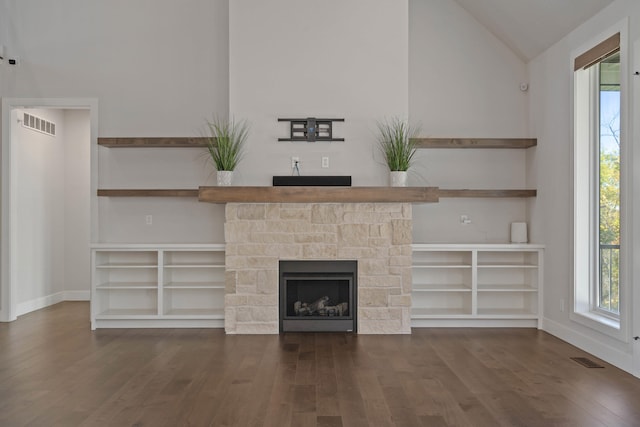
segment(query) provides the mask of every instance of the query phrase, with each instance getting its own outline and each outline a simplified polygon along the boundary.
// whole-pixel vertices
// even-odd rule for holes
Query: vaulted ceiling
[[[454,0],[526,62],[531,60],[558,41],[615,0]]]

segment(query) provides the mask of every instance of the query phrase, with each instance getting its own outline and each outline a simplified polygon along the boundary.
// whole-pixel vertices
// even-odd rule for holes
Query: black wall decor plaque
[[[344,118],[318,118],[310,117],[308,118],[279,118],[277,122],[290,122],[290,136],[287,138],[278,138],[278,141],[304,141],[308,142],[325,141],[344,141],[344,138],[333,138],[333,122],[344,122]]]

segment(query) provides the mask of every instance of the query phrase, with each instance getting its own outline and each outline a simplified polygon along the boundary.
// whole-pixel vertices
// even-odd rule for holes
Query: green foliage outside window
[[[600,123],[599,196],[599,267],[598,307],[612,313],[619,314],[620,298],[620,221],[621,217],[620,206],[621,202],[620,185],[620,77],[620,57],[619,52],[602,62],[599,69],[600,93]]]

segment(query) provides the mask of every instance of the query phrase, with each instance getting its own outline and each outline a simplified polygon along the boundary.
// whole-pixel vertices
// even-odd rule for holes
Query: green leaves
[[[599,190],[600,206],[600,216],[599,220],[600,234],[600,244],[620,244],[620,205],[621,201],[620,192],[620,156],[616,153],[601,153],[600,158],[600,186]]]
[[[378,129],[378,141],[390,171],[407,171],[411,165],[416,151],[416,147],[413,140],[417,135],[419,129],[398,118],[393,118],[391,120],[377,123]]]
[[[216,118],[212,121],[207,121],[207,125],[209,130],[209,135],[207,141],[207,147],[212,160],[215,166],[218,171],[233,171],[242,158],[244,146],[249,132],[249,126],[246,120],[236,121],[233,119],[224,119]]]

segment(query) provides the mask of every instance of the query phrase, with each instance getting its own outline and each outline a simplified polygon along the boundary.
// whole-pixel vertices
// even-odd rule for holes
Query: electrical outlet
[[[152,215],[146,215],[145,217],[145,221],[146,225],[152,225],[152,221],[153,221]]]
[[[471,223],[472,221],[468,215],[460,215],[460,223],[464,225],[472,224]]]
[[[297,164],[299,168],[299,161],[300,163],[299,157],[296,156],[292,156],[291,159],[291,168],[294,169],[295,169]]]
[[[329,157],[325,157],[327,156],[323,157],[322,158],[321,167],[324,168],[329,168]]]

